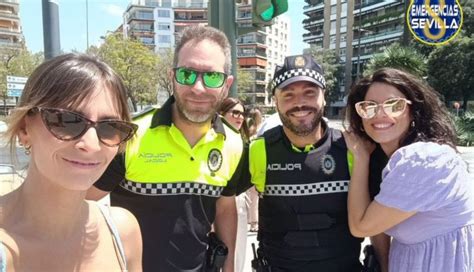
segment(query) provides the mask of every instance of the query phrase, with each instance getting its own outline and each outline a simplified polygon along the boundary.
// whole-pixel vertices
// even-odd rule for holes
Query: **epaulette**
[[[152,107],[154,106],[150,106],[146,108],[140,112],[132,113],[132,120],[134,120],[144,116],[150,113],[151,112],[156,110],[158,108]]]
[[[264,140],[268,143],[274,143],[281,139],[283,131],[281,125],[276,126],[264,132],[262,136],[260,136],[266,139]]]
[[[330,137],[332,138],[332,143],[337,146],[341,148],[346,149],[347,148],[346,143],[341,130],[338,129],[328,128],[329,129],[328,133],[331,133]]]
[[[223,116],[219,115],[218,114],[218,118],[220,118],[223,123],[229,128],[233,131],[239,134],[240,134],[240,131],[238,130],[227,121]]]

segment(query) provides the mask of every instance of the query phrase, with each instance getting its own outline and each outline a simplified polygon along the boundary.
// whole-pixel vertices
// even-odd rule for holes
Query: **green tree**
[[[453,41],[444,46],[437,47],[430,55],[428,61],[428,82],[438,91],[443,95],[446,101],[461,100],[464,111],[467,111],[468,101],[474,98],[474,39],[469,37],[458,37]]]
[[[470,0],[465,0],[461,1],[461,6],[463,10],[463,19],[464,21],[462,26],[461,29],[464,35],[469,37],[473,35],[474,33],[474,1]]]
[[[238,99],[247,104],[251,103],[249,93],[253,92],[252,91],[252,87],[255,81],[255,79],[250,72],[247,71],[241,68],[240,68],[238,69],[237,70],[237,85],[238,83],[237,89]]]
[[[7,92],[7,88],[6,77],[10,75],[13,76],[29,77],[33,71],[43,60],[43,53],[37,53],[33,54],[24,47],[16,48],[4,47],[0,49],[0,57],[2,61],[0,65],[0,97],[3,101],[4,109],[6,109],[6,104],[8,97]]]
[[[426,76],[427,66],[425,62],[425,57],[416,50],[415,48],[402,46],[398,44],[394,44],[385,49],[382,53],[374,55],[374,56],[367,64],[364,69],[364,76],[371,74],[375,71],[381,68],[385,67],[389,67],[404,70],[420,77]]]
[[[156,71],[157,75],[156,76],[158,87],[158,91],[167,92],[171,96],[173,92],[173,82],[170,76],[170,72],[173,67],[173,63],[174,53],[172,49],[166,49],[157,56],[157,60]]]
[[[136,109],[138,104],[144,105],[149,104],[156,103],[158,75],[157,69],[158,59],[157,55],[139,41],[132,39],[124,39],[121,34],[110,34],[105,39],[104,43],[98,48],[90,48],[87,53],[95,54],[105,62],[109,64],[122,78],[127,89],[133,105]]]
[[[328,107],[331,103],[340,99],[341,93],[339,87],[339,80],[343,80],[342,76],[343,70],[343,66],[339,63],[339,59],[335,51],[336,50],[330,50],[313,47],[311,47],[308,53],[312,55],[315,60],[321,65],[324,71],[324,76],[326,80],[326,90],[325,97]]]

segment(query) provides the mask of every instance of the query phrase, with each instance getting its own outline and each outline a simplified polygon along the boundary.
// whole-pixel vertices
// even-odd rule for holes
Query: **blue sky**
[[[88,0],[89,20],[89,26],[87,32],[86,23],[86,0],[58,0],[59,4],[60,40],[62,50],[66,52],[73,50],[83,52],[87,46],[87,35],[89,38],[89,45],[96,45],[100,44],[100,37],[105,35],[109,31],[114,31],[122,22],[122,17],[123,13],[131,0]],[[28,49],[33,52],[43,51],[42,3],[40,0],[20,0],[20,15],[23,31]],[[308,45],[302,42],[302,38],[303,30],[302,25],[304,0],[290,0],[289,9],[285,14],[291,18],[291,54],[299,54]]]

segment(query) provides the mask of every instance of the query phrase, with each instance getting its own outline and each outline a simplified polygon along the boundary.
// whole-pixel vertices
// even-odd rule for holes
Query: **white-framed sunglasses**
[[[370,119],[375,117],[380,106],[386,114],[391,117],[394,118],[402,115],[406,108],[406,104],[413,104],[410,100],[403,98],[397,97],[399,98],[391,98],[384,101],[383,103],[379,104],[373,101],[361,101],[355,104],[355,108],[359,116],[364,119]]]

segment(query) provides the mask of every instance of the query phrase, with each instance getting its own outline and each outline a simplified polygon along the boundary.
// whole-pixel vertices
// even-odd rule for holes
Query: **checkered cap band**
[[[339,181],[334,181],[320,182],[307,184],[275,185],[266,185],[263,195],[270,196],[305,196],[314,195],[335,193],[348,192],[349,180],[341,180]]]
[[[223,187],[206,184],[192,182],[170,183],[142,183],[125,180],[120,183],[121,187],[128,191],[138,194],[151,196],[174,195],[202,195],[212,197],[220,197],[223,190]]]
[[[314,79],[322,84],[323,88],[325,88],[326,84],[326,82],[324,76],[318,72],[314,70],[305,68],[299,68],[297,69],[293,69],[286,71],[280,75],[273,79],[273,87],[277,87],[282,83],[287,80],[294,77],[301,76],[305,76],[310,77]]]

